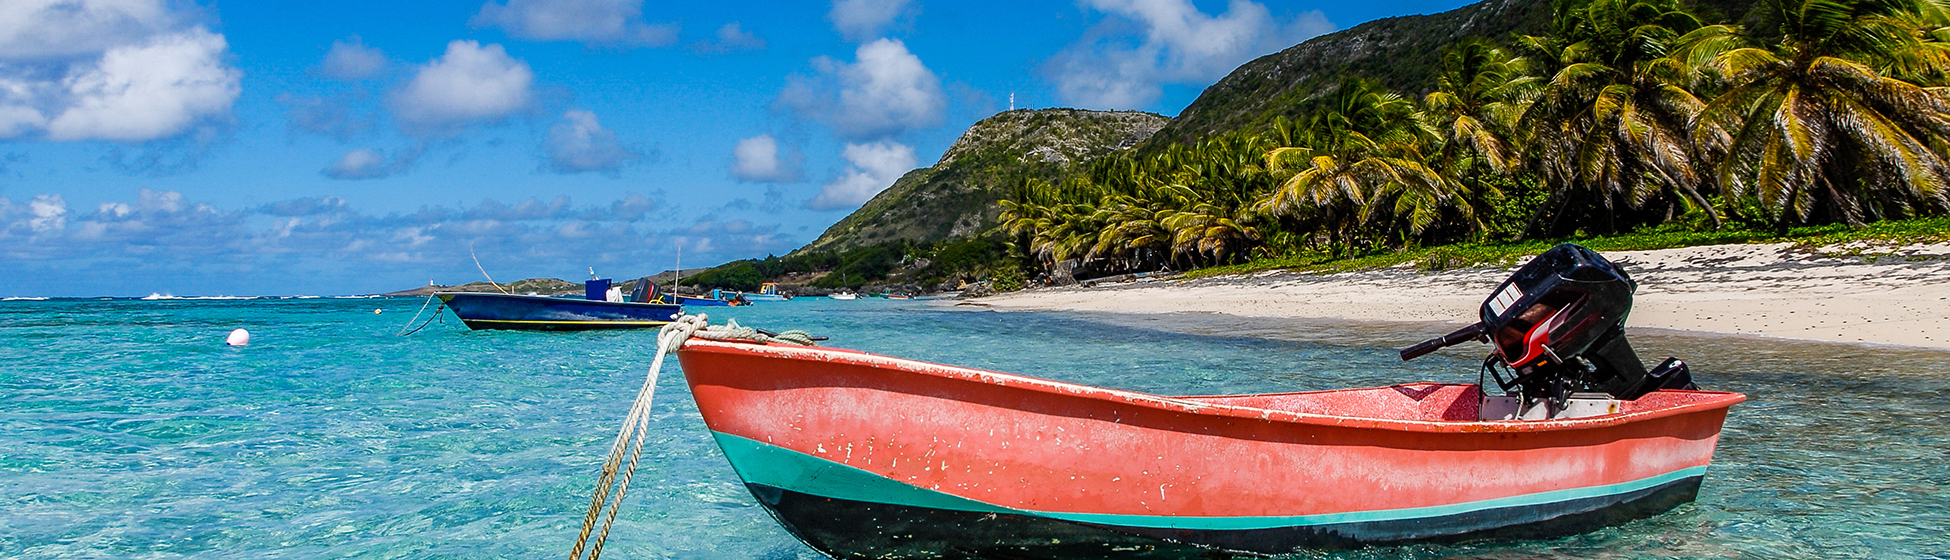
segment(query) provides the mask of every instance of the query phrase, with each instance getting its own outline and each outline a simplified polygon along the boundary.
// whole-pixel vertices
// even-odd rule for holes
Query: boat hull
[[[1745,398],[1731,393],[1661,392],[1627,404],[1622,413],[1587,419],[1534,422],[1475,422],[1478,393],[1473,385],[1420,384],[1359,390],[1273,395],[1167,398],[836,350],[691,341],[679,355],[701,413],[730,462],[762,505],[807,544],[836,557],[1006,556],[1060,558],[1208,549],[1261,553],[1486,536],[1564,534],[1656,513],[1695,498],[1729,406]]]
[[[539,296],[475,293],[436,293],[438,297],[471,329],[555,330],[576,330],[650,328],[659,327],[674,320],[683,311],[680,305],[599,301]]]
[[[723,300],[677,295],[673,297],[679,305],[686,306],[729,306],[730,303]]]

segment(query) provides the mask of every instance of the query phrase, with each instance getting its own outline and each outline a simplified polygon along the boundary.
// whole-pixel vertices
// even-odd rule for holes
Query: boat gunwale
[[[1112,401],[1172,412],[1296,424],[1433,433],[1480,433],[1547,432],[1607,428],[1674,416],[1728,408],[1747,399],[1744,394],[1714,391],[1663,391],[1717,396],[1689,403],[1640,411],[1573,419],[1506,421],[1441,421],[1405,420],[1331,415],[1196,401],[1200,397],[1242,397],[1359,391],[1390,387],[1471,385],[1460,383],[1417,382],[1377,387],[1272,393],[1173,397],[1064,382],[1027,376],[874,354],[857,350],[749,342],[723,342],[691,338],[681,350],[726,354],[766,355],[784,359],[813,359],[1018,389],[1060,396]]]

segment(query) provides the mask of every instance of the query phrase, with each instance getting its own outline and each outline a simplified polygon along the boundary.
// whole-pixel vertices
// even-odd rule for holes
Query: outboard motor
[[[658,286],[652,282],[649,277],[641,277],[637,281],[627,302],[640,303],[652,303],[657,302],[662,298],[662,294]]]
[[[1575,244],[1565,243],[1546,251],[1516,271],[1481,305],[1479,322],[1439,338],[1432,339],[1400,351],[1404,361],[1473,339],[1494,344],[1483,366],[1503,390],[1514,393],[1520,403],[1549,402],[1553,411],[1562,410],[1573,393],[1601,393],[1614,399],[1633,400],[1658,389],[1696,389],[1685,363],[1671,357],[1649,372],[1631,348],[1623,329],[1637,285],[1625,272],[1595,252]]]

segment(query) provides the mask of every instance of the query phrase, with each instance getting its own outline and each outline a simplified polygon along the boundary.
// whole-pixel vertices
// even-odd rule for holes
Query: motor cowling
[[[1588,248],[1565,242],[1537,256],[1506,279],[1481,306],[1479,323],[1402,351],[1404,361],[1465,340],[1483,340],[1494,345],[1484,367],[1494,372],[1504,389],[1518,391],[1526,403],[1539,397],[1561,402],[1574,392],[1598,392],[1629,401],[1659,388],[1694,388],[1684,363],[1672,358],[1649,372],[1626,340],[1624,326],[1637,285],[1625,271]],[[1496,367],[1509,370],[1512,379],[1505,380]]]

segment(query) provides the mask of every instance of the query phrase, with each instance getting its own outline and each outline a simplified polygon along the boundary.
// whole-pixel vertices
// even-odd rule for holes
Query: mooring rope
[[[412,326],[414,322],[418,321],[420,316],[437,296],[429,295],[427,299],[422,306],[397,335],[398,336],[407,336],[416,333],[434,321],[434,319],[440,317],[440,313],[444,308],[445,301],[443,300],[440,307],[436,308],[434,316],[428,317],[427,321],[408,331],[406,328]]]
[[[709,325],[705,314],[683,316],[661,328],[657,338],[657,350],[645,380],[611,448],[600,475],[570,560],[581,560],[585,547],[590,551],[587,560],[598,559],[639,461],[648,425],[655,387],[664,361],[669,352],[679,350],[688,339],[695,337],[710,340],[745,340],[757,342],[780,342],[803,345],[813,345],[813,337],[802,331],[794,330],[773,335],[751,328],[738,326],[734,320],[724,325]],[[622,467],[625,448],[629,450],[629,459],[620,481],[616,480],[617,470]],[[599,517],[603,519],[599,531],[594,531]],[[589,542],[592,531],[596,532],[593,545]]]

